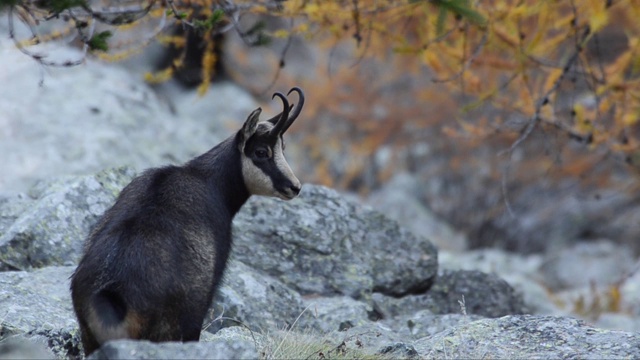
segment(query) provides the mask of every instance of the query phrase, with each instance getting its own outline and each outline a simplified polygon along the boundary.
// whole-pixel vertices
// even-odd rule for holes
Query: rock
[[[467,248],[467,240],[464,234],[456,231],[430,211],[418,198],[420,183],[416,177],[407,173],[401,173],[396,175],[378,190],[369,195],[366,202],[375,209],[383,213],[417,235],[428,238],[439,250],[462,251]]]
[[[27,359],[55,359],[55,355],[48,349],[46,342],[39,342],[31,339],[27,339],[16,337],[11,337],[0,341],[0,360]]]
[[[542,255],[537,254],[525,255],[507,252],[499,249],[481,249],[471,251],[461,252],[438,251],[440,269],[459,270],[474,270],[497,275],[511,285],[517,293],[522,295],[525,304],[532,313],[550,315],[564,315],[568,313],[557,306],[551,297],[549,290],[542,283],[538,270],[543,261]]]
[[[61,178],[52,182],[42,183],[32,188],[31,194],[34,199],[26,207],[23,199],[18,197],[16,201],[7,201],[0,204],[1,212],[13,213],[14,221],[0,232],[0,270],[23,270],[51,265],[63,265],[76,263],[81,255],[83,243],[91,228],[106,209],[111,206],[120,190],[133,178],[133,171],[129,168],[120,168],[100,172],[94,175]],[[18,214],[16,210],[21,208],[23,210]]]
[[[132,74],[125,69],[88,58],[82,66],[61,68],[49,67],[44,72],[36,62],[18,50],[4,30],[0,29],[0,83],[12,86],[0,86],[0,156],[3,168],[0,174],[0,190],[5,193],[24,192],[38,180],[67,174],[82,175],[111,167],[132,166],[138,171],[151,167],[177,162],[182,163],[197,155],[204,153],[229,135],[258,105],[252,97],[238,86],[230,83],[219,83],[212,85],[205,97],[198,97],[195,91],[185,92],[168,85],[160,95],[142,80],[143,73]],[[64,58],[78,59],[81,55],[77,50],[57,44],[54,49]]]
[[[591,327],[582,321],[566,317],[518,315],[492,319],[484,319],[457,326],[432,336],[417,340],[413,345],[422,357],[437,359],[466,358],[539,358],[548,358],[609,359],[636,358],[640,357],[640,335],[636,333],[604,330]]]
[[[337,345],[343,343],[346,348],[363,351],[365,353],[373,354],[378,352],[388,346],[393,347],[398,343],[402,343],[404,339],[390,328],[379,322],[374,322],[361,325],[342,331],[335,331],[330,333],[332,341]]]
[[[356,298],[365,298],[373,291],[396,296],[428,289],[436,273],[437,265],[437,250],[427,239],[417,237],[380,213],[345,200],[335,191],[321,186],[305,185],[298,198],[285,202],[273,198],[253,197],[245,204],[234,220],[234,251],[237,259],[279,279],[304,295],[309,294],[333,295],[341,294]]]
[[[108,342],[99,349],[90,355],[87,359],[96,360],[137,359],[254,359],[258,358],[258,353],[255,344],[243,338],[223,339],[218,338],[205,342],[197,342],[185,343],[175,342],[153,343],[146,341],[120,340]]]
[[[631,332],[640,332],[640,319],[628,315],[624,313],[619,313],[605,312],[598,316],[597,320],[593,321],[594,327],[605,329],[614,330],[626,331]]]
[[[638,318],[640,317],[640,261],[638,261],[633,269],[624,280],[620,288],[621,306],[623,310],[628,312]]]
[[[203,331],[200,337],[200,342],[211,342],[221,340],[232,342],[237,340],[246,341],[253,343],[255,348],[260,348],[264,342],[264,335],[258,333],[243,326],[229,326],[231,327],[222,328],[214,334],[209,332]]]
[[[564,309],[567,314],[578,317],[596,325],[599,327],[614,330],[636,331],[640,328],[640,322],[637,317],[633,315],[634,308],[633,303],[639,301],[625,290],[626,283],[601,286],[593,285],[580,287],[557,292],[551,295],[554,302]]]
[[[505,281],[495,275],[474,271],[443,271],[438,275],[433,286],[426,292],[415,295],[408,295],[401,298],[396,298],[377,293],[373,295],[375,309],[385,318],[395,317],[401,315],[410,315],[420,310],[426,309],[435,314],[473,314],[488,317],[498,317],[511,314],[521,314],[527,311],[521,296],[514,291]]]
[[[296,331],[296,329],[283,331],[272,331],[261,340],[261,352],[262,358],[271,359],[329,359],[333,358],[346,359],[356,358],[360,359],[376,353],[382,344],[391,344],[401,341],[388,330],[384,330],[382,326],[375,323],[369,323],[362,326],[358,326],[345,331],[335,331],[328,333],[321,333],[314,331]]]
[[[415,348],[411,345],[402,342],[398,342],[393,344],[384,346],[379,349],[377,353],[386,356],[393,358],[400,358],[404,359],[408,358],[410,359],[415,358],[419,358],[418,353]]]
[[[435,248],[425,239],[418,238],[375,211],[341,199],[337,193],[322,187],[308,186],[299,200],[287,203],[272,199],[258,199],[250,203],[243,223],[235,224],[236,244],[232,257],[253,265],[253,269],[242,262],[232,261],[227,270],[227,278],[217,298],[210,316],[205,323],[212,332],[225,326],[236,325],[235,321],[212,321],[220,315],[232,318],[258,331],[292,325],[311,303],[320,313],[319,318],[308,317],[297,325],[317,329],[342,329],[367,322],[371,309],[364,296],[374,290],[390,294],[401,294],[429,286],[437,265]],[[19,243],[26,251],[5,251],[4,263],[14,268],[34,268],[50,264],[74,264],[79,257],[84,239],[98,217],[113,201],[117,193],[133,177],[131,169],[123,168],[88,176],[73,176],[40,184],[31,190],[31,198],[5,202],[8,212],[17,217],[2,235],[6,249],[16,249]],[[68,280],[72,268],[65,268],[62,279],[56,276],[51,277],[64,292],[57,297],[64,300],[65,314],[53,328],[62,333],[32,333],[50,337],[64,337],[77,341],[77,331],[68,292]],[[311,289],[305,276],[310,276],[313,284],[323,284],[332,279],[324,293],[334,295],[343,292],[366,300],[361,302],[346,297],[303,303],[299,294],[292,289]],[[268,272],[264,265],[269,262],[294,268],[286,272]],[[16,272],[30,283],[39,283],[40,270],[32,273]],[[34,298],[41,304],[50,302],[39,298],[53,294],[40,294],[41,285],[36,285]],[[17,332],[28,333],[40,327],[23,325]],[[284,237],[280,245],[268,237]],[[259,246],[274,245],[283,252]],[[58,268],[46,267],[41,272],[53,271]],[[30,208],[23,205],[24,201],[32,201]],[[59,239],[71,239],[61,246]],[[374,256],[368,256],[370,249],[375,249]],[[47,227],[40,226],[44,217]],[[11,300],[14,307],[21,303]],[[318,266],[308,268],[309,262]],[[360,254],[351,259],[350,254]],[[57,323],[48,319],[49,325]],[[15,321],[9,315],[7,321]]]
[[[31,272],[0,272],[0,309],[7,309],[0,314],[1,325],[0,340],[5,338],[19,336],[30,341],[37,339],[43,339],[58,357],[77,356],[80,352],[79,335],[69,291],[69,278],[76,267],[68,266],[66,267],[48,267]],[[296,316],[303,310],[294,308],[296,294],[288,290],[290,297],[278,298],[276,289],[283,286],[272,278],[270,283],[264,278],[246,271],[238,275],[237,267],[246,268],[243,264],[236,264],[230,268],[241,280],[232,282],[231,287],[241,281],[245,281],[252,285],[242,288],[242,304],[233,304],[243,310],[240,320],[255,324],[259,319],[264,327],[275,328],[287,318]],[[229,283],[222,288],[229,291]],[[262,297],[257,296],[262,289]],[[252,290],[254,295],[248,295]],[[287,315],[280,315],[283,311]]]
[[[571,288],[578,288],[592,285],[610,285],[620,281],[631,271],[635,263],[631,249],[624,245],[617,244],[607,241],[599,241],[597,242],[579,243],[571,247],[561,250],[557,253],[549,254],[540,267],[540,271],[547,286],[556,291]]]
[[[412,343],[411,339],[403,338],[392,329],[379,322],[370,322],[342,331],[334,331],[328,334],[324,340],[332,344],[332,350],[342,354],[352,354],[348,358],[354,357],[363,358],[413,358],[418,358],[418,354]]]
[[[529,313],[543,315],[568,315],[557,303],[553,301],[553,297],[550,293],[549,289],[544,286],[539,279],[539,276],[529,277],[523,274],[515,272],[513,274],[504,276],[500,275],[506,282],[513,287],[517,294],[521,296]]]
[[[20,193],[12,195],[0,195],[0,238],[6,232],[9,226],[13,224],[18,217],[33,203],[33,199],[23,193]]]
[[[53,328],[64,328],[76,326],[72,309],[69,288],[69,279],[75,267],[69,266],[63,267],[48,267],[31,272],[18,271],[14,272],[0,272],[0,302],[4,311],[0,316],[4,327],[12,329],[16,332],[25,332],[35,328],[46,326]]]
[[[192,149],[187,153],[177,151],[189,156],[198,155],[205,152],[240,128],[251,112],[260,105],[264,110],[262,117],[269,119],[271,114],[275,115],[278,110],[279,102],[269,102],[265,104],[261,104],[242,88],[231,82],[213,82],[206,94],[201,94],[196,91],[187,91],[173,80],[159,85],[155,89],[162,98],[170,101],[176,117],[167,118],[172,122],[177,122],[195,132],[199,129],[202,134],[195,139],[198,143],[190,144],[189,133],[184,133],[187,137],[179,139],[180,143],[174,144]],[[182,161],[190,160],[185,157]]]
[[[353,327],[363,325],[370,322],[369,315],[372,309],[368,304],[351,298],[346,296],[337,296],[335,297],[317,297],[304,299],[304,304],[306,307],[306,312],[301,318],[299,328],[310,328],[322,333],[327,333],[333,331],[343,331]]]
[[[484,317],[477,315],[450,314],[436,315],[428,310],[420,310],[411,315],[404,315],[382,320],[382,322],[392,329],[404,339],[417,339],[433,335],[457,325],[465,324],[470,322],[484,318]]]
[[[594,329],[568,317],[510,316],[497,319],[477,319],[526,312],[521,296],[497,275],[468,270],[443,270],[436,276],[436,251],[427,240],[415,236],[375,211],[343,199],[333,191],[317,186],[306,186],[300,198],[285,203],[276,199],[256,198],[251,200],[234,226],[236,242],[225,280],[208,322],[222,314],[246,324],[250,331],[232,321],[214,322],[202,334],[200,343],[185,344],[120,341],[106,345],[94,358],[233,357],[268,357],[288,354],[319,355],[319,345],[329,355],[412,357],[467,357],[479,356],[498,357],[579,357],[592,356],[587,350],[594,348],[594,357],[638,356],[625,342],[638,347],[638,334]],[[15,341],[47,345],[52,354],[59,358],[80,356],[81,351],[78,332],[68,288],[73,266],[35,268],[30,264],[31,271],[0,272],[0,341]],[[97,216],[96,204],[105,205],[131,177],[130,170],[120,169],[89,176],[78,176],[39,184],[27,197],[5,197],[0,208],[9,216],[1,236],[17,233],[17,223],[38,223],[38,217],[57,219],[89,228]],[[493,258],[496,269],[505,264],[515,269],[521,261],[523,277],[538,260],[532,257],[508,259],[506,254],[485,255],[485,260]],[[625,329],[634,329],[635,324],[606,311],[599,314],[601,324],[621,323]],[[79,231],[58,225],[41,231],[35,238],[54,238],[65,231]],[[633,275],[620,288],[622,296],[634,296],[632,283]],[[55,259],[55,246],[46,242],[41,247]],[[303,343],[297,331],[318,333]],[[480,257],[476,252],[465,259],[471,264]],[[538,345],[542,340],[554,346]],[[382,321],[371,321],[378,314]]]
[[[69,279],[75,267],[66,267],[48,267],[31,272],[0,272],[0,340],[12,336],[17,336],[22,339],[47,343],[50,349],[59,357],[77,356],[80,352],[79,347],[79,337],[75,316],[73,312],[69,289]]]
[[[269,329],[281,328],[293,323],[304,310],[304,306],[299,294],[295,292],[276,279],[260,273],[244,264],[237,261],[230,261],[225,273],[225,279],[214,300],[209,314],[204,321],[205,330],[214,333],[223,327],[244,325],[255,331],[263,332]],[[217,319],[220,315],[225,319]]]
[[[537,254],[529,255],[525,255],[509,252],[499,249],[480,249],[461,252],[454,252],[443,250],[439,250],[439,264],[441,269],[460,270],[475,270],[487,273],[493,273],[501,277],[505,277],[517,273],[522,274],[528,277],[533,277],[537,272],[543,260],[542,256]]]

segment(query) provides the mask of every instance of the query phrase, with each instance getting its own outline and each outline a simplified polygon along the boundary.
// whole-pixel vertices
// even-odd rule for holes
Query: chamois
[[[147,170],[123,189],[113,206],[105,212],[85,242],[83,257],[71,278],[72,304],[79,323],[85,355],[89,355],[107,341],[122,338],[150,340],[154,342],[169,341],[198,341],[203,321],[222,278],[232,243],[231,224],[235,215],[251,195],[274,196],[288,201],[300,194],[301,184],[285,161],[283,135],[299,115],[304,103],[304,93],[296,86],[289,91],[298,93],[298,104],[290,106],[286,96],[278,92],[273,95],[283,101],[282,113],[266,121],[259,121],[260,107],[251,113],[239,131],[207,152],[180,166],[168,166]]]

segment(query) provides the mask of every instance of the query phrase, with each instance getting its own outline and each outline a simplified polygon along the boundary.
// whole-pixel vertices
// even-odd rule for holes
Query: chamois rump
[[[71,278],[72,304],[79,323],[85,355],[89,355],[106,341],[125,338],[155,341],[198,341],[204,318],[222,278],[232,243],[231,225],[233,217],[251,195],[275,196],[289,201],[300,193],[301,184],[285,161],[283,135],[299,115],[304,103],[304,93],[295,86],[287,95],[297,92],[298,102],[294,108],[283,94],[275,93],[272,98],[278,97],[283,103],[283,112],[266,121],[259,121],[260,107],[251,113],[239,131],[207,152],[180,166],[169,166],[147,170],[124,188],[113,206],[106,211],[86,240],[83,257]]]

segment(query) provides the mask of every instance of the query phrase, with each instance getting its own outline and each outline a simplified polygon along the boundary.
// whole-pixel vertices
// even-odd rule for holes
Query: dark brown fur
[[[231,181],[226,179],[242,179],[238,151],[228,159],[209,159],[206,154],[183,167],[173,166],[149,170],[126,186],[113,207],[106,212],[86,243],[85,254],[73,276],[71,288],[75,311],[79,320],[85,352],[89,354],[107,340],[120,338],[147,339],[153,341],[198,341],[201,325],[223,273],[231,244],[231,219],[250,195],[241,181]],[[215,169],[207,170],[206,162],[221,161]],[[236,149],[229,140],[218,146]]]
[[[74,309],[78,319],[85,354],[89,355],[106,341],[123,338],[157,341],[198,341],[202,324],[215,292],[221,281],[231,247],[231,225],[233,217],[250,196],[243,178],[241,152],[266,174],[275,188],[285,192],[288,198],[294,197],[300,191],[298,179],[285,178],[271,159],[256,157],[257,148],[276,141],[261,138],[269,134],[256,133],[259,108],[250,117],[240,131],[214,148],[183,166],[169,166],[146,171],[124,188],[112,208],[106,211],[86,241],[84,255],[71,279],[71,290]],[[289,104],[280,93],[284,108],[281,121],[293,121],[288,115]],[[302,92],[298,90],[301,98],[297,113],[303,102]],[[268,136],[281,136],[282,132]]]

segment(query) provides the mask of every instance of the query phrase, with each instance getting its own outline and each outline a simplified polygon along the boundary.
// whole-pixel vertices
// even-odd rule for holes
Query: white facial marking
[[[251,194],[258,195],[271,196],[276,191],[270,177],[266,175],[263,171],[254,164],[251,159],[242,154],[242,172],[246,187]]]
[[[298,178],[294,174],[284,156],[284,153],[282,147],[282,140],[279,138],[274,149],[274,160],[278,169],[283,173],[285,177],[289,179],[294,187],[300,188],[301,184]],[[298,195],[287,189],[287,193],[284,198],[279,192],[276,196],[286,199],[290,199]]]
[[[251,159],[247,157],[242,153],[242,172],[246,187],[251,194],[277,197],[286,200],[292,199],[298,195],[291,190],[287,189],[282,193],[276,189],[271,178],[255,165]],[[273,159],[279,171],[287,178],[288,178],[295,187],[300,188],[301,184],[291,169],[284,156],[282,145],[282,140],[278,139],[273,149]]]

